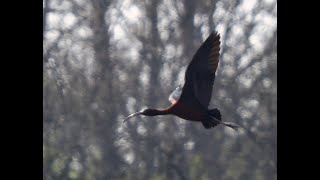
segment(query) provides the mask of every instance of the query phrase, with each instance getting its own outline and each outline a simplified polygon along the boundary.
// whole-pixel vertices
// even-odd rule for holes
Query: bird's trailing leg
[[[233,129],[237,131],[239,131],[237,130],[241,127],[240,126],[233,124],[229,122],[225,122],[217,119],[214,117],[210,116],[212,120],[220,124],[224,125]]]
[[[220,111],[216,108],[214,109],[212,109],[208,110],[208,112],[210,117],[211,118],[202,124],[207,128],[206,126],[211,125],[211,127],[214,127],[219,124],[222,124],[235,130],[238,130],[239,128],[239,126],[237,125],[235,125],[229,122],[224,122],[222,121],[222,117]],[[208,128],[210,128],[209,126]]]

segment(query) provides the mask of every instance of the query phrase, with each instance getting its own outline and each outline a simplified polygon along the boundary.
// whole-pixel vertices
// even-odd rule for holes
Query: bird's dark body
[[[222,122],[220,111],[217,109],[208,109],[209,103],[210,103],[212,90],[215,78],[215,74],[218,67],[220,52],[220,36],[214,30],[196,52],[186,70],[185,77],[185,82],[179,99],[173,98],[176,96],[172,96],[175,103],[170,106],[169,108],[161,110],[153,109],[146,109],[132,114],[125,119],[125,120],[140,114],[150,116],[173,114],[183,119],[191,121],[201,121],[203,125],[206,129],[214,127],[219,124],[223,124],[229,127],[236,129],[238,127],[226,122]]]
[[[193,121],[201,121],[201,120],[206,118],[207,116],[207,110],[200,107],[195,107],[194,105],[186,103],[187,102],[178,101],[177,103],[173,105],[170,109],[172,111],[169,113],[177,116],[183,119]]]
[[[190,100],[189,102],[180,101],[176,101],[178,102],[176,103],[166,110],[168,114],[172,114],[189,121],[195,121],[202,122],[202,123],[206,129],[214,127],[220,123],[213,121],[212,120],[212,116],[213,117],[221,121],[221,115],[219,110],[217,109],[213,109],[209,110],[203,107],[200,104],[197,106],[194,105],[199,103],[195,101],[195,102],[190,104]]]

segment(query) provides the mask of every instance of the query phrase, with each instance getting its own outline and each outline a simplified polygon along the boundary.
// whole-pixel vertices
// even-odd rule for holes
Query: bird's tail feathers
[[[217,119],[221,121],[222,121],[222,117],[220,111],[216,108],[214,109],[212,109],[208,111],[210,116],[212,116]]]
[[[217,109],[211,109],[210,111],[209,109],[209,114],[212,119],[214,122],[212,127],[216,126],[218,124],[222,124],[235,130],[238,131],[238,129],[241,127],[237,125],[229,122],[226,122],[222,121],[222,117],[220,111]]]

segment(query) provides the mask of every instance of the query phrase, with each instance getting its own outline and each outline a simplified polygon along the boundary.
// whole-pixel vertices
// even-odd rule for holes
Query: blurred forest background
[[[277,180],[277,16],[277,2],[273,0],[87,0],[43,0],[43,154],[43,180],[55,180],[76,179],[83,180],[224,180]],[[173,116],[137,117],[122,125],[124,117],[144,107],[164,108],[170,105],[167,97],[179,84],[183,84],[185,70],[193,55],[212,30],[217,30],[221,35],[221,56],[210,107],[220,109],[224,120],[234,122],[245,128],[237,133],[223,126],[218,126],[213,129],[206,130],[201,123],[188,122]]]

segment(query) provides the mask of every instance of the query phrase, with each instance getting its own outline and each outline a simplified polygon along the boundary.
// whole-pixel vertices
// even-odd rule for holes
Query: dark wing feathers
[[[221,37],[217,36],[215,36],[217,37],[213,39],[213,43],[212,48],[209,55],[209,63],[210,71],[213,73],[215,73],[218,66],[220,53],[220,42],[219,38]]]
[[[194,101],[195,98],[203,107],[207,108],[210,102],[213,84],[214,84],[215,74],[218,66],[220,53],[220,35],[213,31],[210,35],[200,47],[194,55],[192,60],[188,66],[185,75],[185,83],[182,94],[180,99],[184,101]]]

